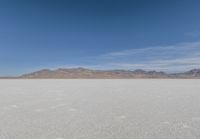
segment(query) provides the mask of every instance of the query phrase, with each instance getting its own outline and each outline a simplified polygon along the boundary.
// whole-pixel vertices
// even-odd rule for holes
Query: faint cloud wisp
[[[181,43],[173,45],[149,47],[137,49],[132,49],[115,52],[108,53],[101,56],[102,60],[106,66],[114,68],[123,69],[127,69],[132,70],[136,69],[153,70],[161,70],[167,72],[177,72],[189,70],[195,68],[200,68],[200,42],[190,42],[186,43]]]

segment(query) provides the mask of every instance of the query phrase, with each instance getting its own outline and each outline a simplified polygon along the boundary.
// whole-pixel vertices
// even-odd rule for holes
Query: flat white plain
[[[164,79],[148,79],[122,80],[114,80],[110,79],[106,80],[80,80],[0,80],[0,139],[162,139],[200,139],[200,80]]]

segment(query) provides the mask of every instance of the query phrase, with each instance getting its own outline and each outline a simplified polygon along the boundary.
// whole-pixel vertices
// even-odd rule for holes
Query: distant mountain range
[[[179,73],[175,73],[169,74],[164,72],[152,71],[145,71],[140,69],[132,71],[130,70],[94,70],[83,68],[71,68],[69,69],[62,68],[54,70],[45,69],[30,73],[21,75],[22,76],[14,77],[0,77],[2,78],[6,78],[29,79],[80,79],[125,79],[144,78],[199,78],[200,80],[200,69],[195,69],[185,72]]]
[[[132,71],[130,70],[95,70],[83,68],[61,68],[54,70],[44,69],[34,72],[21,75],[22,76],[14,77],[0,77],[0,79],[125,79],[144,78],[170,78],[174,79],[178,78],[195,79],[200,79],[200,69],[193,69],[189,71],[180,73],[169,73],[154,71],[147,71],[139,69],[137,70]]]

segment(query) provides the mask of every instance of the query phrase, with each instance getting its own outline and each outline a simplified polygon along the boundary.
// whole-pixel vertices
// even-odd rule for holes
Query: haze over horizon
[[[0,41],[0,76],[12,76],[44,68],[53,68],[82,67],[96,69],[120,69],[133,70],[138,69],[164,71],[167,72],[179,72],[189,70],[195,68],[200,68],[200,20],[199,16],[200,10],[200,1],[196,0],[127,0],[1,0],[0,3]]]

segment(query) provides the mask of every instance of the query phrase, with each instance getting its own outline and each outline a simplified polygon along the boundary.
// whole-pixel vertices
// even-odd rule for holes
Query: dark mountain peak
[[[165,72],[152,70],[153,71],[149,71],[146,73],[153,74],[164,74],[162,75],[167,74]]]
[[[72,68],[72,70],[81,71],[91,71],[91,69],[84,68],[80,67],[76,68]]]
[[[193,69],[189,71],[183,73],[184,75],[188,75],[194,77],[200,76],[200,69]]]
[[[59,68],[54,71],[86,71],[90,70],[85,68],[79,67],[77,68]]]
[[[191,70],[185,73],[200,73],[200,69],[193,69]]]
[[[142,73],[146,73],[146,71],[141,69],[137,69],[132,72],[137,73],[139,74]]]

